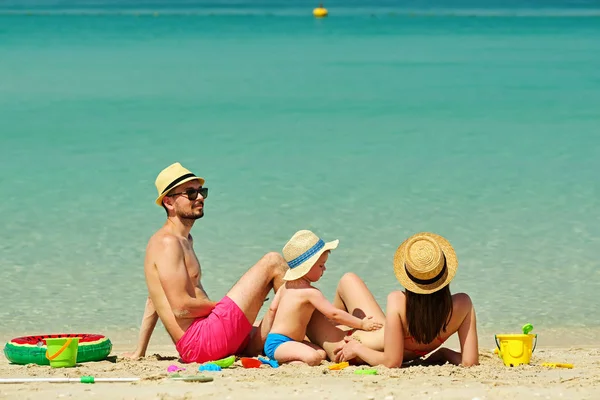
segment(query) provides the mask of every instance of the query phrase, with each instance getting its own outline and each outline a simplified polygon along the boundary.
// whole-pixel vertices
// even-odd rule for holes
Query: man
[[[271,326],[274,312],[270,310],[256,329],[253,324],[270,289],[277,291],[283,282],[283,276],[288,268],[280,254],[272,252],[267,254],[244,274],[221,301],[215,302],[209,299],[201,283],[201,267],[193,248],[193,240],[190,231],[196,219],[203,218],[205,201],[208,195],[208,188],[203,187],[205,180],[195,175],[178,163],[174,163],[160,172],[155,183],[158,193],[156,203],[167,211],[167,221],[149,240],[144,264],[145,276],[149,294],[142,321],[137,349],[125,356],[132,358],[143,357],[158,318],[160,318],[176,346],[183,362],[203,362],[220,359],[233,354],[257,355],[261,353],[266,336]]]

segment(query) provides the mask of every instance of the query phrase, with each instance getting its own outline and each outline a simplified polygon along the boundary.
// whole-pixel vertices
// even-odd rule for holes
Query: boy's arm
[[[313,306],[327,318],[338,324],[342,324],[357,329],[363,329],[363,320],[356,317],[332,305],[318,289],[314,288],[307,289],[308,299]]]

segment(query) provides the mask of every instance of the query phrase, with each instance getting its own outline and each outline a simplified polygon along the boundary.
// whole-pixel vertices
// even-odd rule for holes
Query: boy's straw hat
[[[441,236],[432,233],[424,232],[410,237],[399,246],[394,257],[394,270],[397,278],[405,289],[415,293],[429,294],[437,291],[448,285],[455,275],[458,265],[456,254],[449,242]]]
[[[312,232],[308,230],[300,230],[294,234],[290,240],[286,244],[283,249],[283,256],[289,267],[283,279],[287,281],[298,279],[302,277],[309,272],[317,260],[325,251],[336,249],[340,241],[336,240],[329,242],[325,242]]]
[[[156,205],[162,206],[162,201],[164,197],[171,189],[186,182],[193,180],[198,180],[202,186],[205,182],[203,177],[198,177],[190,171],[182,166],[179,162],[176,162],[167,167],[160,172],[157,177],[155,183],[158,192],[158,196],[156,200]]]

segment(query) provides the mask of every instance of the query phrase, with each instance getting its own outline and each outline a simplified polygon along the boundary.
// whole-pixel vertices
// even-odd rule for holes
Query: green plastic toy
[[[533,330],[533,325],[529,323],[526,323],[522,328],[522,330],[523,334],[527,335],[528,334]]]
[[[210,363],[215,364],[222,368],[227,368],[234,364],[236,357],[234,356],[230,356],[219,360],[210,362]]]
[[[355,374],[364,375],[376,375],[378,374],[376,369],[358,369],[354,371]]]

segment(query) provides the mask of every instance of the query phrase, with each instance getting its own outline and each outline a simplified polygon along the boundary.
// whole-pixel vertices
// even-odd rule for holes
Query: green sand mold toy
[[[228,368],[233,365],[236,359],[236,357],[234,356],[230,356],[216,361],[211,361],[210,363],[218,366],[222,368]]]
[[[378,373],[376,369],[358,369],[354,371],[354,374],[361,375],[377,375]]]

